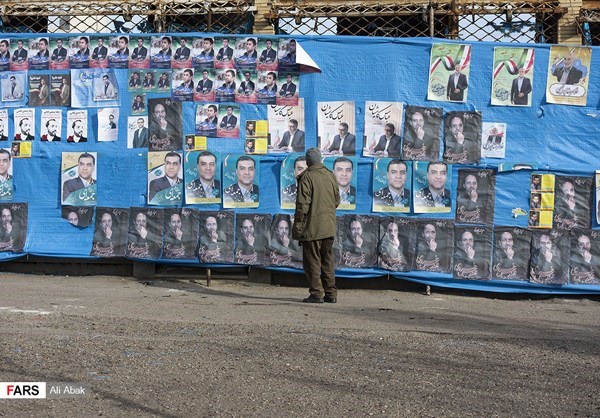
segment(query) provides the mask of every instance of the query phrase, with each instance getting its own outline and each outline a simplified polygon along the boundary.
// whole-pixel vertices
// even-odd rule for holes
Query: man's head
[[[388,225],[386,230],[388,239],[393,240],[399,239],[398,238],[398,234],[399,230],[398,225],[396,222],[390,222]]]
[[[139,118],[138,117],[137,122],[138,129],[142,129],[144,126],[144,120],[143,118]]]
[[[395,127],[393,123],[386,123],[384,128],[385,132],[385,134],[387,137],[391,137],[394,135],[395,131]]]
[[[451,130],[452,135],[456,137],[458,134],[463,132],[463,121],[461,117],[459,116],[454,116],[451,120],[450,128]]]
[[[144,42],[143,38],[139,37],[137,40],[137,43],[138,47],[142,47],[143,46],[143,42]]]
[[[207,107],[207,116],[208,118],[212,118],[216,115],[218,110],[216,105],[215,105],[212,104]]]
[[[540,249],[543,252],[547,252],[552,250],[552,243],[551,239],[549,235],[544,234],[540,237],[539,241]]]
[[[222,44],[223,48],[227,48],[228,46],[229,41],[228,38],[223,38],[222,40]]]
[[[540,195],[538,194],[532,194],[531,199],[532,203],[536,205],[539,205],[540,203]]]
[[[123,50],[127,47],[128,43],[128,41],[127,37],[123,36],[120,36],[118,40],[118,46],[119,50]]]
[[[183,73],[183,79],[185,83],[189,83],[192,79],[193,77],[193,71],[190,69],[185,69]]]
[[[12,214],[9,208],[3,208],[0,214],[1,216],[3,226],[5,226],[10,223],[12,223]]]
[[[94,171],[95,165],[95,158],[92,154],[84,153],[79,156],[78,163],[78,174],[80,178],[87,181],[91,180]]]
[[[177,213],[173,213],[170,218],[169,227],[174,231],[181,229],[182,225],[182,223],[181,216]]]
[[[235,73],[234,70],[226,70],[225,75],[225,80],[228,84],[229,83],[233,81],[235,77]]]
[[[459,246],[465,251],[470,248],[473,248],[474,243],[474,239],[473,234],[469,231],[464,231],[461,236],[461,241],[459,242]]]
[[[45,51],[47,48],[48,44],[48,40],[45,38],[40,38],[40,39],[38,42],[38,47],[41,52]]]
[[[573,184],[571,181],[567,180],[568,181],[564,181],[560,187],[563,198],[568,199],[576,198],[575,197],[575,189]]]
[[[3,39],[4,40],[0,40],[0,53],[4,53],[8,50],[9,44],[7,40]]]
[[[521,78],[523,78],[525,74],[525,69],[522,67],[520,67],[518,71],[518,76]]]
[[[159,103],[154,108],[153,115],[154,113],[154,118],[158,121],[160,121],[166,118],[166,109],[164,105]]]
[[[252,74],[248,71],[244,72],[244,74],[246,81],[250,81],[251,75]]]
[[[204,38],[203,41],[203,49],[208,52],[213,46],[213,39],[211,38]]]
[[[431,190],[441,193],[444,189],[446,183],[447,177],[447,165],[442,162],[429,162],[427,168],[427,175],[428,185]]]
[[[341,122],[338,127],[338,131],[341,137],[347,135],[349,128],[348,124],[345,122]]]
[[[436,237],[436,229],[434,225],[432,224],[426,224],[424,227],[422,234],[424,239],[428,243],[431,241],[435,241]]]
[[[307,166],[311,166],[315,164],[321,163],[321,162],[322,157],[319,148],[314,148],[314,147],[308,149],[305,154],[305,158],[306,160]]]
[[[254,131],[255,127],[255,123],[252,121],[247,121],[246,124],[246,129],[249,131]]]
[[[272,72],[268,72],[266,76],[266,83],[269,87],[273,86],[276,78],[277,78],[276,73]]]
[[[114,122],[114,115],[112,114],[109,115],[109,120],[110,122]]]
[[[22,134],[25,135],[29,135],[31,130],[31,123],[29,119],[30,118],[24,118],[19,122],[19,126]]]
[[[387,170],[387,175],[388,187],[397,193],[402,193],[407,177],[407,164],[399,159],[393,159],[388,163]]]
[[[99,47],[103,46],[103,40],[104,42],[103,38],[98,38],[97,40],[97,44]]]
[[[296,51],[296,41],[294,39],[290,40],[290,41],[287,46],[289,52],[291,53],[295,53]]]
[[[101,226],[103,230],[106,230],[113,227],[113,222],[112,215],[108,212],[106,212],[102,215],[101,220]]]
[[[11,163],[11,156],[9,151],[5,149],[0,149],[0,176],[5,177],[8,175]]]
[[[217,165],[217,160],[215,155],[209,151],[202,151],[197,158],[197,168],[199,175],[199,177],[207,183],[212,183],[214,179]]]
[[[271,49],[272,47],[272,40],[268,39],[270,40],[266,40],[266,47],[267,49]]]
[[[63,43],[62,39],[58,39],[56,42],[58,48],[62,48],[63,44]]]
[[[208,70],[203,70],[202,75],[204,80],[208,79]]]
[[[238,183],[239,183],[246,188],[250,188],[253,184],[254,179],[255,175],[255,161],[251,158],[247,156],[242,156],[237,159],[236,165],[236,174]]]
[[[467,195],[469,195],[473,192],[476,192],[478,187],[478,183],[477,179],[475,175],[469,174],[464,178],[463,185],[464,190]]]
[[[177,180],[181,164],[181,155],[176,152],[172,151],[167,153],[164,159],[165,171],[165,176],[173,180]]]
[[[233,112],[233,108],[232,106],[228,106],[227,109],[227,115],[230,116],[231,116]]]
[[[79,217],[76,211],[70,211],[67,216],[67,219],[69,223],[76,226],[78,225]]]
[[[80,37],[80,38],[78,42],[80,50],[83,51],[88,48],[89,40],[87,37]]]
[[[184,38],[180,38],[179,42],[181,47],[185,47],[186,45],[186,39]]]
[[[410,125],[413,129],[415,132],[419,129],[424,127],[424,117],[422,113],[420,112],[414,112],[411,116],[409,121]]]
[[[206,231],[209,235],[217,231],[218,227],[218,225],[216,217],[212,216],[208,216],[205,221],[205,225]]]
[[[23,42],[22,40],[18,40],[17,43],[17,45],[18,49],[22,49],[23,47]]]
[[[146,228],[147,226],[147,218],[145,214],[140,212],[140,213],[137,214],[135,220],[135,225],[138,230],[139,230],[142,228]]]
[[[248,38],[246,42],[246,49],[249,53],[253,52],[256,47],[256,40],[253,38]]]
[[[461,65],[456,65],[455,68],[455,72],[456,74],[460,74],[460,73],[462,69]]]
[[[246,237],[254,234],[254,226],[253,222],[249,219],[245,219],[242,223],[241,231],[244,236]]]
[[[109,84],[109,79],[108,75],[104,74],[102,78],[106,86],[107,85]]]
[[[298,121],[295,119],[290,119],[288,123],[288,127],[289,131],[291,134],[295,133],[298,128]]]
[[[348,187],[351,181],[353,173],[353,162],[349,159],[345,157],[339,157],[334,161],[333,168],[334,173],[339,187],[343,188]]]
[[[166,73],[162,73],[160,77],[163,81],[166,81],[168,78],[168,74]],[[153,73],[149,73],[151,77],[153,77],[152,74]]]
[[[295,159],[294,164],[294,176],[297,177],[303,172],[307,169],[307,165],[306,158],[305,156],[300,156]]]
[[[16,84],[16,77],[14,76],[10,76],[10,81],[12,86],[15,86]]]
[[[282,241],[284,237],[289,237],[289,223],[287,219],[283,218],[282,219],[281,218],[277,224],[276,231],[276,233],[277,237],[280,242]]]
[[[289,73],[287,74],[286,75],[286,81],[287,83],[291,83],[293,78],[292,76],[293,75]]]
[[[536,176],[532,176],[532,183],[535,185],[539,185],[541,182],[541,177],[537,175]]]
[[[362,227],[361,222],[355,219],[350,224],[350,233],[352,238],[354,239],[357,237],[362,236]]]
[[[75,120],[72,125],[73,131],[73,135],[76,137],[82,137],[83,135],[83,122],[80,120]]]
[[[591,243],[590,238],[586,235],[582,235],[578,237],[577,242],[577,248],[578,252],[582,253],[587,251],[588,253],[591,249]]]
[[[505,250],[512,249],[514,244],[513,239],[513,237],[511,233],[506,231],[501,234],[500,239],[500,246],[502,250]]]
[[[574,53],[568,52],[564,55],[564,62],[563,60],[564,68],[567,69],[571,69],[573,66],[575,59]]]
[[[165,36],[161,39],[161,43],[160,43],[162,52],[163,51],[167,51],[169,48],[171,44],[171,40],[170,38]]]

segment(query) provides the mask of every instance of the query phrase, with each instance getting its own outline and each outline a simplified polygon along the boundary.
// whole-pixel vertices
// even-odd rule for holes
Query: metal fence
[[[0,32],[35,33],[47,32],[52,33],[85,32],[108,33],[177,32],[189,32],[252,33],[255,9],[253,1],[237,0],[228,1],[208,0],[202,2],[150,0],[130,1],[95,1],[69,2],[50,0],[42,3],[27,1],[18,3],[3,1],[0,5]]]
[[[422,36],[477,41],[493,41],[535,43],[557,43],[558,27],[558,20],[567,11],[557,1],[503,2],[461,2],[391,3],[329,4],[318,5],[287,1],[272,1],[268,17],[273,23],[277,34],[355,35],[374,36],[407,37]]]
[[[587,45],[600,45],[600,10],[594,9],[581,9],[577,21],[579,33],[581,34],[582,40],[582,44]]]

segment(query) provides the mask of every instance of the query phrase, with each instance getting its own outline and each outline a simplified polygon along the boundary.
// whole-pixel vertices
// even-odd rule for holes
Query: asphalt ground
[[[233,417],[388,416],[414,417],[573,416],[600,416],[600,302],[583,298],[510,299],[433,292],[430,296],[415,292],[384,290],[340,290],[337,304],[302,304],[307,289],[253,284],[236,281],[213,281],[210,288],[187,280],[142,282],[133,279],[107,276],[71,277],[1,274],[0,285],[0,382],[45,382],[72,383],[85,386],[85,394],[67,399],[50,396],[46,399],[0,399],[0,417],[41,416],[75,417],[90,416]]]

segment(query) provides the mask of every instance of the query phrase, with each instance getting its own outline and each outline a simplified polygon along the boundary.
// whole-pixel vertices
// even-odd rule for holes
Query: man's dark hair
[[[208,151],[205,150],[198,154],[197,160],[197,164],[199,163],[200,157],[204,157],[209,156],[207,157],[212,157],[215,159],[215,163],[217,160],[216,156],[212,152]]]
[[[306,157],[304,156],[301,156],[297,157],[294,161],[294,168],[293,166],[294,170],[296,168],[296,164],[303,161],[306,161]]]
[[[86,152],[80,155],[78,159],[78,163],[82,158],[91,158],[93,162],[94,166],[96,162],[95,156],[91,154]]]
[[[169,151],[165,156],[164,160],[165,162],[168,157],[177,157],[179,161],[180,164],[181,162],[181,155],[178,153],[173,151]]]
[[[81,39],[79,40],[83,40],[86,44],[89,44],[89,39],[87,37],[83,36],[79,38]]]
[[[119,40],[124,40],[127,45],[129,41],[127,37],[125,36],[121,36],[120,35]]]
[[[161,42],[166,40],[170,45],[172,41],[171,41],[170,37],[165,36],[161,38]]]
[[[254,46],[256,46],[256,40],[253,38],[248,38],[247,41],[253,43]]]
[[[184,73],[187,73],[191,76],[193,76],[193,71],[190,69],[186,69],[185,68]]]
[[[0,44],[2,44],[6,46],[8,49],[9,45],[9,44],[7,40],[3,39],[4,40],[0,40]]]
[[[430,166],[435,165],[437,164],[442,165],[447,169],[448,168],[446,163],[439,161],[430,161],[427,166],[427,170],[425,171],[429,172]]]
[[[10,161],[12,157],[11,156],[10,152],[6,149],[0,148],[0,154],[4,154],[3,153],[7,155],[9,159]]]
[[[340,157],[336,158],[333,164],[334,169],[335,168],[336,164],[343,162],[350,162],[352,168],[353,170],[354,163],[353,165],[353,161],[346,157]]]
[[[205,38],[202,40],[207,41],[208,41],[212,46],[214,42],[212,38]]]
[[[389,172],[390,168],[391,165],[398,164],[403,164],[405,167],[405,169],[408,169],[407,163],[398,158],[393,158],[395,159],[390,160],[387,166],[387,172]]]
[[[241,156],[241,158],[240,156],[236,162],[236,170],[237,170],[239,163],[245,161],[252,161],[255,168],[256,164],[256,163],[254,159],[248,156]]]
[[[271,71],[267,73],[267,75],[271,75],[275,81],[277,78],[277,74],[274,72]]]
[[[342,126],[346,129],[344,130],[349,130],[349,125],[345,122],[341,122],[340,121],[339,126]]]
[[[209,108],[213,108],[215,112],[218,112],[218,109],[216,105],[212,104],[207,107]]]

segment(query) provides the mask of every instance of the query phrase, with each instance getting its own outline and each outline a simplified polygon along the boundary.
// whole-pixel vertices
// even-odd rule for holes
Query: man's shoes
[[[324,301],[324,299],[314,295],[311,295],[307,298],[303,299],[303,302],[306,303],[323,303]]]
[[[336,296],[329,295],[325,295],[323,300],[327,303],[336,303],[337,301],[337,300]]]

